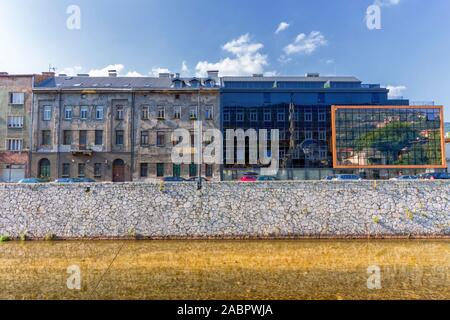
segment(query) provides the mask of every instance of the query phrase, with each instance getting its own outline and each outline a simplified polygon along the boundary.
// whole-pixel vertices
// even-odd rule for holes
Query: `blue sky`
[[[115,65],[122,75],[149,75],[165,69],[187,75],[203,74],[207,69],[218,68],[225,74],[245,74],[260,73],[286,75],[302,75],[307,72],[318,72],[328,75],[355,75],[366,83],[379,83],[393,88],[393,95],[402,95],[416,101],[433,101],[450,107],[450,4],[449,0],[313,0],[283,0],[275,1],[257,0],[197,1],[177,0],[129,0],[125,1],[103,0],[0,0],[0,70],[12,73],[25,73],[47,71],[49,63],[58,68],[56,72],[103,74],[109,65]],[[381,7],[381,30],[368,30],[365,19],[367,7],[375,3]],[[65,26],[69,16],[66,12],[69,5],[77,5],[81,10],[81,30],[70,30]],[[279,33],[275,32],[282,22],[284,27]],[[450,108],[445,116],[450,120]]]

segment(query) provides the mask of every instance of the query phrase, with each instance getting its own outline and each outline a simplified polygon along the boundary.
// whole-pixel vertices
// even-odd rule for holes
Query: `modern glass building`
[[[390,106],[332,106],[333,165],[337,169],[357,169],[366,174],[373,172],[376,178],[388,170],[399,171],[408,170],[414,173],[428,169],[442,169],[446,168],[443,114],[443,107],[433,106],[412,106],[408,107]]]
[[[364,84],[356,77],[322,77],[318,74],[308,74],[303,77],[267,77],[260,75],[249,77],[223,77],[221,95],[222,125],[224,136],[227,129],[279,129],[280,143],[280,164],[279,179],[320,179],[333,173],[356,173],[371,177],[380,177],[385,178],[396,175],[402,170],[423,170],[442,167],[443,141],[440,133],[442,114],[441,108],[409,108],[409,101],[401,98],[395,99],[388,99],[389,91],[377,84]],[[258,171],[262,166],[249,164],[247,149],[245,165],[223,165],[223,180],[237,179],[248,171]],[[380,149],[378,144],[373,140],[385,135],[396,136],[400,134],[404,139],[392,150],[388,150],[391,142],[382,139],[387,150]],[[351,106],[356,109],[337,109],[331,106]],[[333,124],[333,113],[336,118],[336,125]],[[388,172],[378,172],[383,168]],[[367,107],[379,107],[374,109]]]

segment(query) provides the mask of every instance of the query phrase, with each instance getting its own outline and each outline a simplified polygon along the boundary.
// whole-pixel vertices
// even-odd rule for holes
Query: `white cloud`
[[[290,44],[284,48],[284,52],[288,55],[299,53],[302,54],[311,54],[316,51],[319,47],[324,46],[328,43],[325,37],[321,32],[317,31],[313,31],[308,35],[302,33],[297,36],[294,42]]]
[[[334,59],[328,59],[324,62],[329,65],[331,64],[334,64],[335,63]]]
[[[108,70],[116,70],[118,75],[125,69],[125,66],[122,64],[112,64],[114,65],[109,65],[101,69],[93,69],[88,72],[91,77],[104,77],[108,76]]]
[[[153,67],[151,72],[149,74],[155,77],[158,77],[160,73],[171,73],[171,71],[169,69],[160,67]]]
[[[276,31],[275,30],[275,34],[278,34],[283,31],[289,28],[290,24],[289,24],[285,22],[281,22],[278,27]]]
[[[83,68],[80,66],[75,66],[71,67],[67,67],[60,70],[59,71],[58,73],[74,76],[78,74],[82,73]]]
[[[181,75],[184,76],[188,76],[190,74],[190,70],[186,62],[187,61],[183,61],[182,63],[181,70]]]
[[[402,0],[375,0],[375,2],[374,4],[379,6],[382,7],[386,7],[398,5],[401,1]]]
[[[140,72],[133,71],[129,71],[126,75],[125,73],[125,77],[143,77],[145,76],[139,73]]]
[[[404,91],[407,90],[407,87],[402,85],[398,86],[396,86],[388,85],[387,88],[389,91],[389,97],[399,97],[403,96]]]
[[[267,55],[261,54],[260,51],[264,46],[264,44],[252,42],[248,33],[223,45],[222,49],[227,52],[231,53],[234,57],[228,57],[217,62],[199,61],[196,67],[196,75],[200,77],[206,76],[208,70],[218,70],[222,76],[237,75],[248,75],[264,73],[264,67],[269,64]]]

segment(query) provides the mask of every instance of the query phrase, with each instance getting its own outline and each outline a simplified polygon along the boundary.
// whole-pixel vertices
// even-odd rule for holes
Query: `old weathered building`
[[[117,77],[115,72],[111,72],[109,77],[67,76],[58,76],[43,82],[35,87],[34,93],[32,141],[31,176],[53,179],[60,178],[87,177],[102,181],[135,181],[160,178],[167,176],[177,176],[188,177],[198,173],[193,165],[173,165],[171,155],[173,146],[172,133],[175,129],[184,128],[192,131],[194,120],[202,120],[205,128],[220,128],[219,98],[219,80],[216,72],[211,73],[208,79],[184,79],[174,75],[162,74],[157,78],[143,77]],[[220,179],[220,168],[216,166],[203,166],[203,174],[214,180]]]
[[[10,75],[6,73],[0,73],[0,182],[16,182],[24,177],[28,174],[27,169],[29,158],[29,130],[32,99],[32,88],[34,79],[34,75]]]

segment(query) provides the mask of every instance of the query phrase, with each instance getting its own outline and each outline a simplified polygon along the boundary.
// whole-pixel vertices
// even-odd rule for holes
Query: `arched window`
[[[39,178],[50,178],[51,174],[50,165],[50,161],[47,159],[41,159],[39,162],[39,170],[38,175],[39,173]]]

